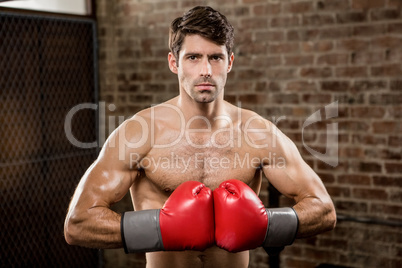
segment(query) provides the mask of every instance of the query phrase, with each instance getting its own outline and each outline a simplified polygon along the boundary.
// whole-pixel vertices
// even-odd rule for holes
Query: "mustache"
[[[200,78],[194,81],[194,85],[202,84],[203,83],[207,83],[215,85],[215,81],[211,78],[205,77],[201,78]]]

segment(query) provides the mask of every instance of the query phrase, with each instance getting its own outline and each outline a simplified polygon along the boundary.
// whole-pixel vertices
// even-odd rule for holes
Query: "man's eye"
[[[222,59],[220,56],[213,56],[212,59],[216,61],[218,61]]]
[[[196,60],[198,58],[195,56],[189,56],[188,59],[192,60]]]

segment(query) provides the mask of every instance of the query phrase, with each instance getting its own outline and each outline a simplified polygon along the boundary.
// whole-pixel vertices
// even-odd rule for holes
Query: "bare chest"
[[[214,190],[222,182],[229,179],[235,179],[242,180],[249,185],[255,177],[256,171],[260,169],[261,162],[257,155],[253,154],[253,150],[248,150],[245,147],[227,146],[220,148],[216,146],[209,146],[197,147],[192,144],[182,142],[167,148],[153,148],[141,162],[141,166],[144,170],[147,178],[161,189],[175,189],[179,185],[185,181],[192,180],[199,181]]]

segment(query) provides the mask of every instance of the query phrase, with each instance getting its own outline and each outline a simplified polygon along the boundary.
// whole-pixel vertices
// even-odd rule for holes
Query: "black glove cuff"
[[[274,247],[283,247],[287,245],[291,245],[294,241],[298,230],[299,222],[296,212],[293,208],[275,208],[271,209],[266,209],[268,217],[268,226],[266,236],[262,246],[265,248]]]
[[[159,223],[159,209],[153,209],[155,210],[132,211],[123,213],[121,220],[121,235],[125,252],[125,253],[146,252],[159,251],[164,250],[161,234]]]

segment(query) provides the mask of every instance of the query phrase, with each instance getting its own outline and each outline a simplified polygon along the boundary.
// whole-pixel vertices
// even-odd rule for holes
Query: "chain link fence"
[[[0,12],[0,204],[1,208],[0,225],[0,267],[98,267],[99,251],[70,246],[64,241],[63,228],[64,220],[70,199],[80,178],[97,155],[97,149],[83,149],[73,146],[66,137],[64,126],[67,114],[71,108],[82,103],[93,103],[97,102],[96,65],[96,41],[95,22],[91,20],[38,16]],[[84,142],[92,142],[97,140],[97,112],[91,108],[79,112],[71,119],[72,133],[77,140]]]

